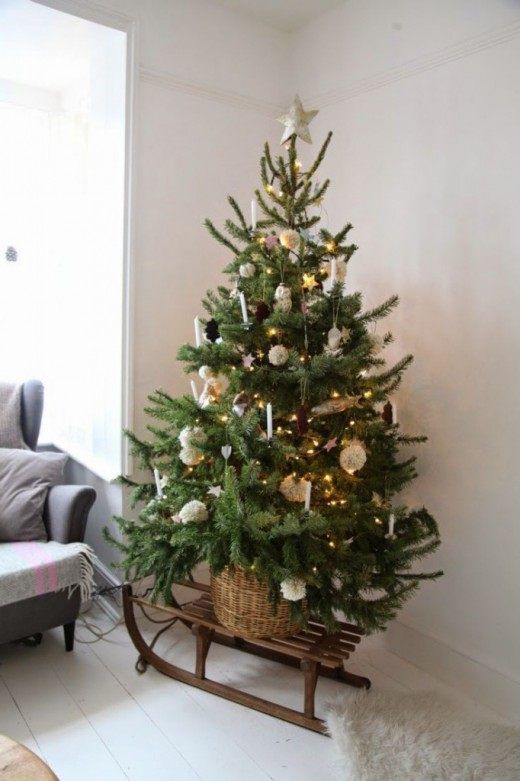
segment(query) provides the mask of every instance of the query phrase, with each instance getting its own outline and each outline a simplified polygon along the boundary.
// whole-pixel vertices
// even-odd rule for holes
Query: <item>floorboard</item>
[[[134,781],[197,781],[267,781],[330,781],[342,777],[336,766],[332,742],[322,736],[253,711],[162,676],[151,668],[142,676],[133,669],[137,655],[123,625],[118,627],[103,640],[93,643],[77,643],[74,653],[65,654],[61,630],[47,632],[40,647],[32,648],[11,644],[0,647],[0,731],[28,746],[48,762],[61,781],[90,781],[94,778],[111,781],[128,778]],[[271,698],[291,707],[301,707],[302,681],[299,671],[213,644],[208,657],[207,675],[262,697]],[[450,694],[473,711],[479,709],[483,715],[495,715],[447,687],[428,674],[382,648],[376,639],[366,638],[348,663],[348,670],[371,678],[375,690],[412,691],[436,690]],[[194,638],[180,625],[160,639],[158,652],[178,664],[192,670]],[[339,696],[355,696],[355,690],[328,679],[319,679],[317,695],[317,715],[325,715],[325,703]],[[88,616],[106,631],[112,624],[110,619],[94,605]],[[149,638],[157,628],[143,620],[140,627]],[[93,640],[85,628],[78,628],[78,640]]]

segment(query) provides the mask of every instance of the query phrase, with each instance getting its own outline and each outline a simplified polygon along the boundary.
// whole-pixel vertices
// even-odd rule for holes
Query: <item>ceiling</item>
[[[218,4],[243,13],[270,26],[283,31],[290,32],[302,27],[310,21],[332,9],[342,4],[347,0],[213,0]]]

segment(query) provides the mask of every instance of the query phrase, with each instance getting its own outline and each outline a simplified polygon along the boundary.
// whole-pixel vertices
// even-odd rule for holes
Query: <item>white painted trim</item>
[[[508,24],[462,40],[419,56],[387,69],[375,73],[357,80],[337,89],[315,95],[308,98],[307,103],[319,109],[350,100],[360,95],[389,85],[396,82],[442,66],[448,63],[466,58],[485,50],[507,43],[520,35],[520,20]]]
[[[136,157],[136,135],[135,130],[137,77],[138,73],[138,29],[136,20],[130,20],[127,24],[125,126],[125,187],[123,289],[122,340],[122,392],[121,407],[123,428],[133,430],[134,426],[134,315],[135,287],[134,283],[135,255],[134,250],[135,224],[133,207],[136,193],[135,161]],[[129,477],[133,471],[133,460],[130,451],[128,439],[123,436],[121,440],[121,460],[123,473]]]
[[[380,637],[385,648],[438,678],[453,688],[462,692],[508,719],[517,722],[520,714],[520,682],[452,648],[440,641],[398,621],[394,621],[389,626],[387,631]]]
[[[172,73],[151,68],[141,67],[139,73],[142,81],[159,87],[196,96],[226,104],[238,108],[253,111],[272,118],[283,111],[283,106],[229,90],[218,88],[207,84],[188,81]]]

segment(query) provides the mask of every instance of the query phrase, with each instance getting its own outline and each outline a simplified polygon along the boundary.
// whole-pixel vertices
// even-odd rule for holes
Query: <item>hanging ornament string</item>
[[[300,381],[301,403],[302,407],[304,405],[308,395],[308,377],[306,371],[304,375]]]
[[[339,313],[341,301],[340,300],[340,296],[332,296],[332,326],[337,329],[337,321]]]
[[[308,304],[305,297],[304,295],[301,306],[301,310],[303,315],[304,335],[304,344],[305,350],[307,353],[309,346],[308,339],[307,318]]]

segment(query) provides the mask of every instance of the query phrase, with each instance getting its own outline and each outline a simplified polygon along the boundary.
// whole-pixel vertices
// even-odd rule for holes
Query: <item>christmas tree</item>
[[[124,555],[123,566],[133,578],[154,575],[153,598],[171,599],[172,583],[190,578],[196,565],[205,561],[215,575],[228,566],[241,567],[268,586],[273,609],[281,598],[291,600],[292,614],[304,621],[309,612],[333,628],[337,610],[369,631],[383,628],[423,579],[437,578],[441,573],[412,573],[414,563],[440,545],[437,524],[425,508],[409,509],[395,498],[416,475],[414,456],[403,455],[403,447],[424,441],[424,437],[403,435],[393,417],[392,397],[413,357],[409,354],[388,368],[383,356],[392,334],[375,329],[399,302],[395,295],[371,311],[363,311],[361,293],[348,291],[347,268],[357,247],[349,241],[350,223],[334,234],[319,226],[319,209],[330,182],[313,181],[333,134],[328,135],[312,165],[305,171],[297,157],[297,137],[310,141],[308,123],[315,112],[305,112],[298,99],[283,120],[285,154],[274,158],[267,143],[260,161],[261,189],[257,190],[250,224],[234,198],[228,198],[233,215],[222,232],[208,219],[207,230],[232,256],[225,270],[232,284],[208,292],[203,303],[208,318],[194,321],[196,346],[184,344],[177,353],[187,373],[199,373],[191,382],[192,392],[176,399],[161,389],[152,394],[147,412],[157,423],[148,427],[151,437],[146,442],[127,432],[140,465],[156,478],[140,484],[125,478],[140,509],[138,520],[117,519],[125,540],[117,544]]]

